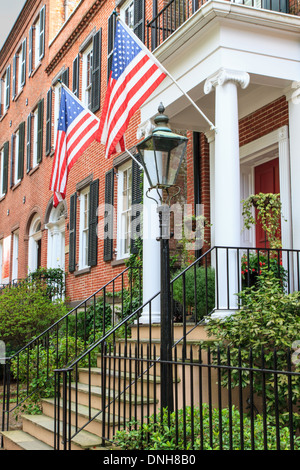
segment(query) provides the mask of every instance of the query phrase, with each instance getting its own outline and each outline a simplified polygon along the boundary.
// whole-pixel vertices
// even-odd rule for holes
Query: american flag
[[[110,75],[109,81],[104,104],[100,120],[99,129],[96,140],[105,145],[105,154],[106,158],[119,151],[125,150],[125,145],[124,134],[128,126],[130,119],[139,108],[166,76],[165,72],[150,52],[131,30],[118,18],[114,44],[112,68]]]
[[[54,191],[54,198],[53,202],[54,208],[65,198],[68,175],[72,167],[78,159],[95,138],[95,134],[99,126],[99,119],[76,98],[75,95],[62,85],[61,92],[61,96],[55,152],[50,185],[50,190]]]

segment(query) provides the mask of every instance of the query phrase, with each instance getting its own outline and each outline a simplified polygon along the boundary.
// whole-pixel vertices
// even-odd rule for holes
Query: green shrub
[[[35,271],[30,273],[27,278],[28,282],[33,282],[37,281],[39,283],[43,282],[47,287],[47,293],[49,298],[58,297],[62,297],[65,291],[65,274],[63,270],[59,268],[46,268],[40,267]]]
[[[222,409],[221,417],[218,409],[210,410],[207,404],[203,404],[202,409],[187,407],[178,411],[178,415],[174,412],[168,416],[167,410],[160,414],[150,416],[148,421],[142,424],[132,420],[127,429],[117,432],[113,442],[123,450],[201,450],[221,450],[220,438],[223,450],[231,450],[230,442],[232,438],[232,450],[241,450],[241,421],[242,421],[245,450],[251,450],[252,446],[251,439],[251,419],[245,416],[241,417],[239,412],[235,407]],[[258,415],[254,420],[255,450],[264,450],[264,430],[262,417]],[[290,434],[288,428],[280,428],[280,450],[286,450],[290,449]],[[268,425],[267,434],[267,450],[276,450],[276,428]],[[300,450],[300,438],[295,436],[294,449]]]
[[[54,370],[65,366],[68,361],[75,358],[77,354],[81,354],[84,350],[84,345],[83,341],[70,337],[59,338],[53,337],[47,347],[40,344],[32,346],[29,350],[27,348],[12,359],[11,363],[12,379],[17,380],[21,391],[20,396],[21,400],[30,394],[30,399],[24,402],[23,410],[36,412],[40,398],[48,398],[54,396]],[[68,354],[66,357],[66,350]],[[84,366],[83,362],[81,365]]]
[[[203,266],[188,269],[185,274],[185,301],[186,307],[190,310],[197,304],[197,319],[200,320],[214,309],[215,305],[215,272],[213,268],[209,267],[207,269]],[[184,301],[183,276],[181,276],[173,282],[173,299],[183,305]],[[196,274],[196,281],[195,278],[195,272]],[[196,295],[194,294],[196,289]]]
[[[6,349],[9,354],[20,349],[34,337],[38,335],[60,318],[68,312],[62,300],[57,299],[52,301],[49,297],[46,284],[35,280],[31,282],[27,281],[11,287],[3,289],[1,296],[0,307],[0,339],[6,343]]]
[[[206,325],[208,335],[215,338],[215,349],[219,347],[220,360],[223,364],[227,364],[227,348],[230,348],[231,364],[238,365],[240,359],[243,367],[249,367],[249,353],[251,349],[253,368],[274,370],[274,351],[276,351],[277,371],[287,370],[288,366],[287,358],[294,341],[300,337],[300,292],[296,292],[286,295],[281,282],[272,271],[263,270],[257,281],[257,285],[243,290],[239,295],[241,303],[241,309],[229,317],[222,319],[209,319]],[[256,371],[253,378],[254,393],[261,397],[264,392],[262,380],[265,381],[266,402],[268,417],[274,417],[276,408],[279,410],[281,422],[284,425],[288,419],[288,377],[283,374],[278,374],[278,398],[275,393],[274,374],[270,373],[262,374]],[[299,408],[300,382],[298,376],[291,376],[291,394],[292,403]],[[233,369],[231,375],[231,388],[240,383],[239,370]],[[246,369],[242,374],[242,387],[250,386],[250,374]],[[295,426],[299,425],[299,416],[295,410],[294,414]],[[227,387],[228,375],[225,371],[223,378],[223,385]],[[300,372],[299,364],[294,364],[294,370]]]
[[[77,337],[86,342],[93,342],[96,337],[102,336],[104,326],[103,322],[104,304],[103,296],[96,299],[95,305],[93,303],[86,308],[86,311],[78,309],[77,313],[70,314],[67,321],[68,327],[68,335]],[[112,322],[112,311],[111,306],[106,299],[105,308],[105,329],[106,333],[110,329]],[[66,324],[63,324],[61,330],[62,334],[65,330]]]

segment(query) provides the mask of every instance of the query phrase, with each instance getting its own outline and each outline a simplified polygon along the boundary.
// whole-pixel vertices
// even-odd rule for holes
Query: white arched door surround
[[[61,202],[56,208],[52,208],[49,216],[49,220],[46,226],[48,233],[47,268],[59,268],[64,270],[65,266],[65,208],[63,203]]]
[[[39,214],[35,214],[32,219],[29,230],[29,236],[28,259],[28,272],[33,272],[37,270],[41,265],[41,243],[42,237],[41,224],[41,220]]]

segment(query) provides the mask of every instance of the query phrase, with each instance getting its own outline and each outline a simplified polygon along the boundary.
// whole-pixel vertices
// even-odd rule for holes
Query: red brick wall
[[[245,117],[240,120],[239,127],[239,132],[240,146],[242,146],[279,128],[284,125],[288,125],[288,104],[285,97],[285,95]]]

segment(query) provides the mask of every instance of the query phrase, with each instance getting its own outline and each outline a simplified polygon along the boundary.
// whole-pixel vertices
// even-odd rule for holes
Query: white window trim
[[[40,228],[38,231],[36,230],[38,226],[41,222],[39,215],[35,215],[31,223],[29,233],[29,240],[28,263],[28,273],[36,271],[38,267],[37,251],[38,247],[38,241],[42,239],[42,233]]]
[[[2,275],[3,259],[3,240],[0,240],[0,284],[2,284]]]
[[[134,0],[126,0],[128,1],[124,2],[120,8],[120,18],[132,29],[134,25]],[[131,6],[132,8],[132,24],[128,24],[128,21],[126,21],[126,12]]]
[[[91,89],[91,85],[90,83],[89,88],[87,85],[87,55],[93,52],[93,43],[91,42],[87,48],[83,51],[82,58],[83,63],[82,70],[82,99],[81,99],[83,104],[87,107],[88,107],[87,92],[88,88],[89,90]]]
[[[38,18],[34,24],[34,59],[33,70],[37,67],[40,61],[40,19],[38,16]]]
[[[17,280],[18,278],[18,266],[19,246],[19,231],[17,231],[13,233],[13,247],[12,266],[12,280]]]
[[[79,214],[80,218],[79,227],[79,256],[78,269],[81,270],[89,267],[88,262],[88,254],[86,248],[88,245],[89,227],[88,223],[89,219],[89,208],[90,186],[85,187],[80,193],[79,199],[80,205],[80,210]],[[87,195],[87,227],[84,226],[84,200]]]
[[[21,91],[23,87],[21,86],[22,78],[22,47],[17,51],[16,58],[16,69],[17,67],[16,79],[17,83],[16,84],[16,94],[18,95]]]
[[[125,232],[124,222],[123,200],[123,184],[124,180],[123,178],[124,172],[132,168],[132,161],[130,160],[118,168],[118,181],[117,198],[118,196],[117,205],[117,259],[124,259],[130,257],[130,246],[128,252],[125,251],[124,246],[125,240],[124,236]],[[128,209],[128,211],[131,211],[131,205]],[[131,176],[131,185],[132,183],[132,174]],[[131,186],[130,189],[131,192]]]
[[[2,79],[4,84],[3,91],[3,98],[4,108],[3,113],[5,113],[9,106],[9,104],[7,100],[7,94],[8,80],[8,76],[7,71],[6,71]]]

